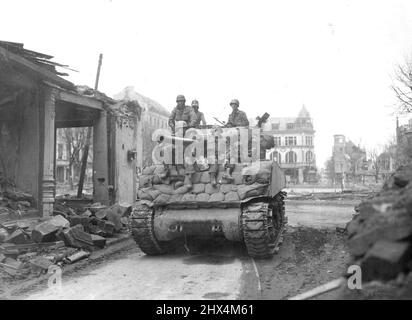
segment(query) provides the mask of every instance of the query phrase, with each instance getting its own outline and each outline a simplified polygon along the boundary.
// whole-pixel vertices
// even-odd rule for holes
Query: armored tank
[[[134,239],[144,253],[148,255],[158,255],[167,253],[178,245],[183,245],[189,241],[194,241],[220,238],[243,243],[250,257],[259,258],[270,258],[277,252],[286,222],[284,201],[286,193],[281,190],[285,187],[285,176],[276,162],[264,160],[265,150],[272,147],[271,139],[266,136],[260,142],[261,146],[259,159],[253,161],[236,163],[231,166],[231,171],[228,177],[225,164],[218,165],[218,170],[213,170],[211,165],[198,160],[190,169],[190,179],[188,183],[188,166],[159,164],[144,168],[139,180],[138,199],[134,205],[131,216],[131,228]],[[183,138],[184,143],[190,144],[190,138]],[[210,139],[213,135],[209,132],[205,135]]]

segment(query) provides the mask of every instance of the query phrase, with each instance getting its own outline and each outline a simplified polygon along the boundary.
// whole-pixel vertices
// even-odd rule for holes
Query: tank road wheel
[[[285,223],[284,212],[284,193],[280,193],[273,199],[272,203],[260,202],[250,204],[245,207],[242,213],[242,227],[244,243],[248,252],[249,256],[256,258],[271,258],[278,250],[278,246],[280,242]]]
[[[131,227],[132,235],[135,241],[143,252],[148,255],[158,255],[166,253],[166,251],[160,244],[157,240],[154,234],[153,222],[154,216],[154,210],[148,206],[144,204],[137,204],[133,206],[131,217]]]

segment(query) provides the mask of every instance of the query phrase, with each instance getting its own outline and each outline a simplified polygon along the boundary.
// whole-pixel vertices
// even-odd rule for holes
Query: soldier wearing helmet
[[[169,118],[168,124],[174,132],[175,128],[175,122],[178,121],[182,121],[186,122],[186,128],[195,127],[196,123],[197,116],[196,115],[192,108],[193,107],[187,106],[185,104],[186,100],[184,96],[182,95],[178,95],[176,99],[177,105],[173,110]]]
[[[228,123],[227,121],[226,127],[240,127],[249,126],[249,122],[247,118],[246,113],[240,110],[239,109],[239,102],[237,99],[233,99],[230,103],[230,107],[231,106],[233,111],[232,112],[229,116]]]
[[[199,111],[199,103],[197,100],[193,100],[191,104],[192,107],[197,118],[196,119],[196,123],[195,127],[199,127],[199,126],[202,122],[202,125],[206,125],[206,121],[203,113]]]

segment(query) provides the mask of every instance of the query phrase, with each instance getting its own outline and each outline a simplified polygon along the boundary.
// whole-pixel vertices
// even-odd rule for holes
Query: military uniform
[[[249,122],[247,118],[246,113],[237,109],[238,110],[233,111],[229,116],[229,118],[226,126],[229,127],[240,127],[249,126]]]
[[[195,127],[199,127],[200,124],[206,125],[206,123],[205,118],[203,113],[199,111],[194,111],[194,112],[196,116],[196,122]]]
[[[196,125],[197,117],[192,107],[188,106],[184,106],[183,108],[177,107],[174,108],[169,118],[168,124],[173,130],[175,127],[175,121],[184,121],[187,123],[187,127],[195,127]]]

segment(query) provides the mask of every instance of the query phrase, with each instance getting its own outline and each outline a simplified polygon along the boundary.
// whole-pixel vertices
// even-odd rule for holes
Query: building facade
[[[263,132],[274,136],[275,140],[275,147],[267,152],[266,158],[277,162],[284,171],[287,181],[292,184],[305,183],[311,183],[316,182],[317,172],[314,145],[315,132],[312,119],[307,109],[303,106],[297,117],[279,118],[270,118],[263,126]],[[250,119],[252,125],[256,123],[256,120]]]
[[[164,129],[168,128],[168,121],[170,114],[170,112],[157,102],[145,96],[140,94],[133,89],[135,88],[131,86],[127,87],[118,94],[114,96],[115,99],[129,101],[137,101],[142,110],[141,117],[141,128],[139,133],[143,137],[138,141],[137,152],[137,164],[138,170],[146,166],[153,164],[152,159],[152,151],[156,143],[152,141],[152,134],[157,129]]]

